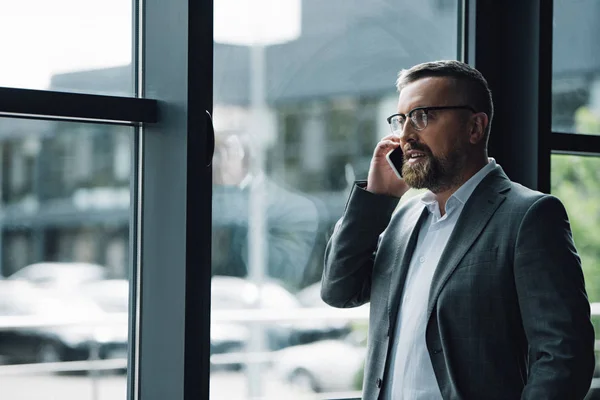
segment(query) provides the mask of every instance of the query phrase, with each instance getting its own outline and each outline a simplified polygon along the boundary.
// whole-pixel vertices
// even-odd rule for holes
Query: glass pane
[[[600,26],[597,22],[600,11],[600,2],[596,0],[554,0],[553,64],[552,131],[571,133],[592,134],[600,134],[600,40]]]
[[[596,340],[600,339],[600,201],[600,157],[589,157],[569,155],[552,155],[551,166],[552,181],[551,186],[552,194],[561,199],[567,210],[576,247],[581,257],[588,297],[592,305],[592,312],[596,335]],[[597,367],[594,377],[600,377],[600,368]],[[600,360],[600,352],[597,352],[597,360]]]
[[[61,122],[9,119],[0,119],[1,212],[0,217],[0,379],[3,400],[47,398],[48,394],[63,399],[99,400],[125,399],[128,340],[129,243],[131,147],[133,128]]]
[[[275,399],[360,397],[368,312],[367,306],[354,310],[331,309],[320,298],[320,283],[325,246],[335,222],[340,218],[353,180],[366,179],[371,156],[378,140],[390,132],[385,118],[396,110],[397,98],[395,82],[399,70],[429,60],[456,58],[458,14],[455,1],[307,0],[215,0],[214,119],[216,134],[213,185],[211,388],[211,399],[271,398]],[[239,25],[239,21],[256,21],[257,26]]]
[[[132,21],[132,2],[119,0],[91,1],[63,0],[0,0],[0,52],[2,59],[0,66],[0,86],[9,87],[117,95],[133,95],[132,69],[131,69],[133,36]]]

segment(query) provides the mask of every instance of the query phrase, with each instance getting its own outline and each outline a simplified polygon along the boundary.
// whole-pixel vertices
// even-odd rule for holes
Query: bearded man
[[[363,400],[432,400],[583,399],[589,389],[594,369],[594,334],[580,260],[574,244],[565,208],[557,198],[529,189],[511,181],[494,159],[487,156],[487,145],[494,111],[491,92],[481,72],[457,60],[423,63],[401,72],[397,82],[399,97],[397,112],[388,118],[393,133],[380,141],[374,150],[367,181],[355,183],[343,215],[330,238],[326,252],[321,294],[323,300],[334,307],[355,307],[370,302],[369,334],[363,386]],[[398,148],[404,155],[400,179],[386,156]],[[397,205],[409,188],[424,188],[428,191]],[[529,115],[512,114],[515,123]]]

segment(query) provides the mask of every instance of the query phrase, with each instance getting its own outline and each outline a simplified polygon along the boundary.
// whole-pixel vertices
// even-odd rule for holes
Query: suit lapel
[[[465,205],[453,231],[442,254],[432,280],[429,298],[427,317],[429,319],[442,289],[447,281],[469,249],[481,233],[491,217],[506,197],[500,193],[510,189],[510,183],[503,171],[499,169],[490,173],[475,190]]]
[[[390,278],[390,290],[388,296],[388,308],[389,326],[390,332],[394,328],[396,319],[398,312],[398,308],[412,255],[417,243],[418,235],[421,225],[427,216],[428,212],[424,204],[419,203],[419,205],[412,207],[402,219],[400,223],[399,229],[395,236],[395,246],[396,252],[393,259],[392,270]],[[399,260],[400,256],[403,259]]]

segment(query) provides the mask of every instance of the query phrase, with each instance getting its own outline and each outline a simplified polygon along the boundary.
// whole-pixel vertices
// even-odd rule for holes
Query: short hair
[[[402,69],[398,75],[396,86],[399,92],[407,85],[421,79],[429,77],[446,77],[454,80],[456,84],[465,89],[463,93],[466,94],[466,101],[478,112],[483,112],[487,114],[489,120],[488,125],[484,133],[484,137],[486,148],[489,137],[494,111],[494,109],[491,91],[486,80],[480,72],[476,69],[463,62],[452,60],[437,61],[422,63],[414,66],[408,69]]]

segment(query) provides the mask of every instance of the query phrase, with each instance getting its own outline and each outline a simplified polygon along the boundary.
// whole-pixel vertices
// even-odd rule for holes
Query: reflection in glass
[[[132,2],[117,0],[87,1],[61,0],[25,0],[13,1],[5,0],[0,2],[0,50],[3,59],[0,65],[0,86],[9,87],[119,95],[133,95],[132,69],[131,67],[133,35],[132,22]],[[97,79],[88,79],[87,73],[93,73]]]
[[[129,177],[132,128],[101,125],[14,119],[0,119],[0,163],[1,167],[0,228],[0,379],[4,399],[45,398],[49,392],[58,397],[96,400],[125,398],[128,339],[127,321],[129,288]],[[87,376],[80,376],[83,370]]]
[[[456,58],[457,3],[429,0],[415,4],[401,0],[339,2],[304,0],[300,2],[300,29],[285,29],[284,39],[264,42],[266,30],[259,32],[259,40],[231,40],[239,30],[218,12],[244,0],[216,0],[215,5],[215,47],[214,118],[216,141],[213,171],[211,398],[314,398],[315,393],[345,392],[360,397],[368,305],[349,318],[322,302],[319,295],[325,245],[332,229],[341,214],[353,181],[366,178],[375,143],[390,131],[385,118],[396,110],[397,95],[394,84],[399,70],[423,61]],[[268,22],[273,13],[264,11],[255,18],[271,28],[278,26]],[[298,1],[290,1],[289,10],[295,10]],[[286,2],[276,1],[279,8]]]
[[[577,0],[576,5],[570,0],[554,0],[553,65],[552,108],[552,129],[557,132],[591,134],[600,134],[600,59],[597,55],[600,51],[600,27],[597,22],[600,11],[600,3],[596,0]]]

